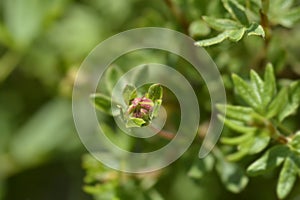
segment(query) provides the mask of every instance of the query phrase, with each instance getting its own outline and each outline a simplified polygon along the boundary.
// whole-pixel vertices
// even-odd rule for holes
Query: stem
[[[188,34],[189,23],[188,22],[184,16],[181,10],[176,6],[172,0],[164,0],[164,1],[170,10],[173,15],[176,19],[183,29],[184,33]]]
[[[264,66],[266,63],[266,58],[270,41],[271,37],[271,30],[270,23],[268,17],[269,4],[269,0],[261,0],[262,5],[262,9],[260,11],[260,23],[264,30],[265,34],[264,47],[263,52],[263,56],[262,65]]]
[[[157,135],[159,135],[159,136],[168,140],[172,140],[176,135],[173,133],[168,131],[162,130],[157,129],[157,128],[152,125],[148,126],[154,130],[154,131],[158,131]]]

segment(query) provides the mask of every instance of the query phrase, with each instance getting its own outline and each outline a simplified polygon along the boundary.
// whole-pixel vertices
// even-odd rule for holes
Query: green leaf
[[[228,32],[226,31],[224,32],[223,32],[216,36],[212,38],[201,40],[196,42],[195,45],[198,46],[202,46],[202,47],[214,45],[222,42],[226,39],[228,38]]]
[[[241,121],[248,122],[252,120],[252,116],[251,116],[253,113],[254,112],[252,108],[248,107],[238,106],[229,105],[225,105],[217,104],[216,106],[218,110],[224,114],[226,114],[226,117],[236,120]]]
[[[129,105],[131,100],[132,100],[137,97],[137,92],[135,87],[131,85],[126,85],[123,91],[123,99],[126,104]]]
[[[293,150],[298,153],[300,153],[300,131],[299,131],[294,135],[293,136],[293,137],[289,144],[291,145],[292,149]]]
[[[243,6],[236,1],[234,0],[222,0],[223,4],[225,8],[231,15],[234,19],[238,20],[241,24],[248,25],[249,23],[247,15],[246,15],[244,6]]]
[[[235,131],[241,133],[248,133],[255,132],[257,130],[256,127],[251,127],[247,126],[243,123],[239,121],[228,119],[220,115],[218,115],[219,120],[223,121],[226,126]]]
[[[203,20],[212,28],[218,31],[225,31],[233,29],[238,29],[242,27],[239,23],[233,20],[227,19],[217,19],[212,17],[204,16],[203,15]]]
[[[279,176],[279,180],[277,186],[277,194],[280,199],[284,199],[290,192],[295,183],[297,177],[298,169],[296,165],[290,158],[286,158],[282,169]]]
[[[240,136],[236,137],[223,137],[219,140],[223,143],[229,145],[237,145],[244,142],[248,141],[252,136],[253,138],[253,133],[247,133]]]
[[[229,31],[228,36],[229,40],[235,42],[239,42],[237,41],[241,40],[244,35],[246,29],[244,28],[239,28],[241,29],[231,30]]]
[[[255,92],[256,97],[259,101],[261,104],[263,101],[263,99],[265,95],[264,92],[264,83],[257,73],[253,70],[251,70],[250,73],[251,83],[253,88],[254,94]]]
[[[253,136],[253,140],[248,140],[247,148],[249,148],[248,154],[253,155],[251,154],[256,154],[264,150],[268,145],[271,139],[270,134],[267,130],[261,129],[263,130],[258,130],[254,137]],[[240,148],[244,148],[242,144],[241,143]]]
[[[289,98],[288,102],[284,108],[283,107],[282,111],[279,116],[279,120],[282,121],[287,117],[290,115],[294,114],[297,110],[299,106],[300,102],[300,81],[296,81],[291,84],[289,88]]]
[[[219,162],[217,164],[216,168],[221,178],[221,180],[225,186],[228,190],[234,193],[238,193],[244,189],[247,186],[248,182],[249,181],[242,168],[240,168],[237,164],[224,161],[225,160],[219,160]]]
[[[122,73],[121,69],[117,66],[114,65],[114,66],[109,67],[106,72],[105,77],[105,83],[107,87],[107,91],[111,94],[112,90],[113,90],[114,86],[122,75]]]
[[[254,23],[251,24],[246,31],[247,35],[249,36],[253,35],[256,36],[260,36],[264,38],[265,36],[265,32],[262,26],[254,22]]]
[[[254,91],[252,87],[241,78],[235,74],[233,74],[232,77],[236,91],[238,94],[245,102],[256,110],[260,112],[262,110],[261,107],[261,103],[256,91]]]
[[[147,123],[142,119],[140,118],[129,118],[129,119],[126,124],[126,128],[141,127]]]
[[[153,110],[151,114],[151,119],[157,117],[159,113],[160,108],[162,103],[162,100],[160,99],[158,100],[156,100],[156,102],[154,104]]]
[[[273,98],[276,92],[276,85],[274,71],[272,64],[268,63],[270,64],[267,64],[264,76],[264,81],[265,85],[264,86],[264,94],[265,94],[263,99],[263,103],[264,107],[268,106],[268,105]]]
[[[189,169],[188,174],[191,178],[200,179],[207,173],[211,171],[213,169],[214,163],[214,157],[211,155],[209,155],[202,159],[197,158],[197,159],[193,164],[191,168]]]
[[[150,86],[148,90],[147,97],[148,98],[152,100],[154,102],[158,100],[162,99],[163,93],[163,89],[161,85],[159,84],[154,84]]]
[[[228,39],[231,41],[236,42],[242,39],[243,36],[245,32],[245,28],[241,28],[239,29],[227,30],[212,38],[201,40],[196,42],[195,45],[200,46],[204,46],[202,47],[214,45],[222,42],[226,39]]]
[[[271,118],[279,114],[280,114],[280,110],[281,112],[286,105],[287,105],[288,101],[288,90],[285,86],[284,88],[282,88],[278,94],[268,107],[268,109],[267,118]]]
[[[97,93],[93,94],[91,94],[90,97],[91,100],[96,109],[98,109],[98,110],[107,114],[112,115],[111,106],[111,98],[103,94]]]
[[[288,147],[284,145],[277,145],[268,150],[264,155],[250,165],[247,169],[247,173],[252,176],[254,176],[265,173],[265,172],[273,169],[281,164],[289,154],[290,152]]]

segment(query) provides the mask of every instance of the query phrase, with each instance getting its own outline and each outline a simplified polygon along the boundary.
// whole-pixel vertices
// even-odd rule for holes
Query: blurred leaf
[[[279,180],[277,186],[277,194],[280,199],[284,199],[290,192],[295,183],[298,171],[298,169],[295,163],[289,158],[288,157],[285,161],[280,173],[279,178]]]
[[[102,19],[98,15],[91,7],[84,6],[84,4],[73,3],[69,8],[67,12],[65,12],[63,17],[53,25],[47,33],[47,40],[49,40],[50,44],[55,50],[57,54],[61,56],[64,61],[71,65],[72,63],[82,62],[82,60],[99,42],[103,38],[104,30],[100,27],[104,27]]]
[[[145,65],[140,68],[137,69],[139,70],[136,70],[133,76],[132,75],[133,81],[136,85],[137,84],[141,83],[148,79],[149,75],[149,66],[147,65]]]
[[[248,182],[249,181],[242,168],[240,168],[237,164],[219,160],[219,162],[217,164],[216,168],[221,178],[221,180],[225,186],[228,190],[234,193],[238,193],[240,192],[247,186]]]
[[[283,145],[277,145],[268,150],[264,155],[254,162],[248,167],[247,172],[249,175],[254,176],[265,173],[265,172],[273,169],[281,164],[289,154],[289,150],[287,146]]]
[[[197,20],[195,21],[194,21],[190,24],[189,29],[189,35],[192,37],[196,37],[205,36],[209,34],[211,30],[210,29],[206,23],[202,20]]]
[[[137,95],[136,88],[134,86],[130,85],[126,85],[123,91],[123,99],[126,104],[129,105],[131,100],[132,100],[137,97]]]
[[[292,9],[293,4],[294,0],[272,0],[272,3],[270,3],[268,16],[271,22],[276,25],[279,24],[288,28],[292,26],[298,19],[299,21],[299,8],[296,8]]]
[[[38,164],[49,159],[56,152],[61,148],[67,144],[65,143],[70,143],[74,139],[78,139],[73,135],[74,133],[73,120],[71,110],[71,102],[61,99],[54,99],[46,105],[39,110],[16,134],[13,138],[12,142],[9,149],[12,156],[15,161],[19,166],[28,167]]]
[[[39,35],[43,28],[43,24],[50,13],[53,7],[57,4],[63,4],[65,1],[52,1],[22,0],[4,0],[4,21],[7,28],[15,43],[19,49],[23,49],[29,46],[35,38]]]
[[[90,98],[92,102],[95,107],[96,108],[101,111],[107,114],[112,115],[111,106],[111,98],[103,94],[97,93],[93,94],[92,95],[91,93]]]
[[[105,83],[107,88],[107,92],[108,90],[109,94],[111,94],[115,85],[118,81],[122,75],[123,74],[119,66],[114,65],[114,66],[109,67],[106,72],[104,76],[105,76]]]
[[[300,20],[300,7],[296,7],[291,9],[287,12],[282,15],[279,21],[280,24],[286,27],[291,28],[294,24]]]
[[[188,172],[188,176],[189,176],[196,179],[201,179],[204,175],[212,170],[214,166],[214,158],[210,153],[209,155],[202,159],[197,158],[195,162],[194,162],[192,166],[189,170]]]
[[[217,19],[212,17],[204,16],[203,15],[203,20],[212,28],[218,31],[225,31],[235,29],[235,30],[241,28],[242,26],[237,22],[233,20],[227,19]]]
[[[247,16],[245,12],[245,8],[240,4],[237,1],[233,0],[222,0],[223,4],[226,9],[231,15],[232,17],[240,22],[245,25],[248,25],[249,23]]]

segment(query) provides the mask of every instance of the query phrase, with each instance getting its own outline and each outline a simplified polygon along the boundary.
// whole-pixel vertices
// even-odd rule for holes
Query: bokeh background
[[[96,45],[105,39],[117,33],[133,28],[154,26],[170,28],[190,35],[196,39],[201,38],[210,33],[210,29],[200,20],[202,15],[223,16],[225,12],[220,1],[199,0],[153,0],[149,1],[143,0],[0,0],[0,200],[88,200],[93,198],[87,194],[83,190],[85,172],[82,165],[82,156],[87,153],[80,141],[74,127],[71,106],[71,99],[73,83],[77,70],[83,60]],[[275,30],[274,38],[271,42],[271,49],[262,59],[260,50],[263,45],[262,39],[254,37],[238,43],[226,42],[220,46],[208,48],[208,51],[215,61],[222,74],[228,94],[228,101],[232,100],[232,86],[229,75],[233,72],[245,75],[251,67],[260,70],[266,58],[273,62],[278,77],[297,79],[300,75],[299,46],[300,39],[299,24],[292,30],[281,28]],[[163,196],[175,199],[197,199],[201,196],[210,194],[212,200],[227,195],[228,199],[241,198],[222,189],[218,180],[215,175],[199,184],[210,186],[207,188],[198,186],[186,178],[186,172],[189,165],[184,158],[172,166],[158,185]],[[203,118],[208,119],[210,106],[207,91],[191,68],[185,68],[185,63],[177,58],[165,55],[148,54],[136,55],[141,60],[150,61],[157,58],[163,64],[170,64],[189,77],[194,87],[199,89],[198,97],[204,110]],[[273,189],[276,179],[256,179],[251,183],[249,191],[244,196],[262,191],[254,189],[259,185],[268,186]],[[188,161],[197,155],[198,144],[191,152]],[[273,192],[268,198],[275,199]],[[133,187],[132,191],[139,190]],[[205,127],[205,121],[201,124]]]

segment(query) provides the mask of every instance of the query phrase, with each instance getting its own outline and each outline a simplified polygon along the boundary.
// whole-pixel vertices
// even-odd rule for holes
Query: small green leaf
[[[264,90],[264,83],[257,73],[253,70],[251,70],[250,73],[251,82],[253,89],[254,92],[256,96],[260,103],[264,102],[263,101],[264,95],[265,97]]]
[[[154,102],[153,110],[151,114],[151,119],[157,117],[159,113],[160,107],[162,103],[162,100],[160,99],[158,100],[156,100],[155,104]]]
[[[96,109],[97,109],[107,114],[112,115],[111,108],[111,98],[110,98],[107,96],[103,94],[97,93],[93,94],[91,94],[90,97],[91,100]]]
[[[238,193],[244,189],[248,183],[248,181],[249,181],[242,168],[240,168],[237,164],[224,161],[225,160],[219,160],[219,162],[217,164],[216,168],[221,178],[221,180],[225,186],[228,190],[234,193]]]
[[[235,131],[241,133],[249,133],[254,132],[256,131],[256,127],[251,127],[247,126],[243,123],[239,121],[228,119],[220,115],[218,115],[219,120],[223,121],[226,126]]]
[[[217,109],[224,114],[226,114],[226,117],[236,120],[247,122],[251,121],[252,119],[253,109],[249,107],[236,106],[230,105],[225,105],[217,104]]]
[[[300,153],[300,131],[298,131],[293,137],[289,144],[291,145],[292,149],[293,150],[298,153]]]
[[[152,100],[154,102],[158,100],[162,99],[163,93],[163,89],[161,85],[159,84],[154,84],[150,86],[148,90],[147,97],[148,98]]]
[[[234,29],[238,29],[242,27],[239,23],[233,20],[227,19],[217,19],[212,17],[204,16],[203,15],[203,20],[212,28],[218,31],[225,31]]]
[[[241,29],[231,30],[229,31],[228,36],[229,40],[235,42],[239,42],[237,41],[241,40],[244,35],[246,29],[244,28],[239,28]]]
[[[282,111],[279,116],[279,120],[282,121],[287,117],[290,115],[294,114],[297,110],[299,106],[300,102],[300,81],[296,81],[291,84],[289,88],[289,100],[285,107],[282,110]]]
[[[135,87],[131,85],[126,85],[123,91],[123,99],[126,104],[129,105],[131,100],[132,100],[137,97],[137,92]]]
[[[284,88],[282,88],[278,94],[268,107],[268,109],[267,118],[271,118],[279,114],[287,104],[288,102],[288,90],[285,86]]]
[[[246,31],[247,35],[249,36],[253,35],[256,36],[260,36],[264,38],[265,36],[265,32],[262,26],[256,23],[252,23],[248,28]]]
[[[250,165],[247,169],[247,173],[252,176],[254,176],[265,173],[265,172],[273,169],[281,164],[289,154],[290,152],[288,147],[284,145],[277,145],[268,150],[264,155]]]
[[[249,23],[248,18],[246,14],[244,6],[243,6],[236,1],[234,0],[222,0],[224,6],[226,10],[230,13],[232,17],[240,22],[245,25],[248,25]]]
[[[216,36],[212,38],[201,40],[196,42],[195,45],[198,46],[202,46],[202,47],[214,45],[222,42],[226,39],[228,38],[228,33],[229,32],[225,31]]]
[[[295,183],[297,177],[298,169],[296,165],[290,158],[286,158],[282,169],[279,176],[279,180],[277,186],[277,194],[280,199],[284,199],[290,192]]]
[[[146,123],[143,119],[139,118],[130,118],[126,124],[126,128],[142,127],[142,126],[146,124]]]
[[[252,136],[253,138],[253,133],[247,133],[240,136],[236,137],[223,137],[219,140],[223,143],[229,145],[237,145],[244,142],[249,140]]]
[[[267,64],[264,76],[264,83],[265,81],[264,90],[264,94],[265,94],[263,99],[263,103],[264,107],[268,106],[268,105],[273,98],[276,92],[276,85],[274,71],[272,64],[268,63],[270,64]]]
[[[211,171],[213,169],[214,163],[215,161],[213,156],[211,155],[209,155],[202,159],[197,158],[197,159],[193,164],[191,168],[189,169],[188,176],[192,177],[190,178],[200,179],[207,173]]]
[[[239,96],[249,105],[258,111],[259,111],[263,110],[261,109],[260,100],[257,95],[257,92],[254,91],[252,87],[241,78],[235,74],[233,74],[232,77],[235,87],[236,90]]]

